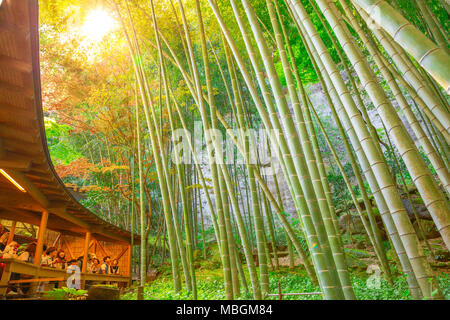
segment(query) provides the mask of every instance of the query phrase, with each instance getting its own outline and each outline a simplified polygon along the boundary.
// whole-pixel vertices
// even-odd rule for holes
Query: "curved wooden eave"
[[[98,240],[130,242],[131,236],[129,232],[106,222],[80,204],[73,196],[56,173],[50,158],[46,139],[41,97],[38,20],[38,0],[4,0],[0,8],[0,166],[26,189],[26,193],[21,192],[0,174],[0,218],[38,224],[42,210],[48,210],[50,215],[48,225],[49,229],[68,233],[82,235],[89,230]],[[135,243],[140,241],[139,236],[135,236]]]

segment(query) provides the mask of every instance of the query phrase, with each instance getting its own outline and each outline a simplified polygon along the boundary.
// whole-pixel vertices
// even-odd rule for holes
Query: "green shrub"
[[[74,297],[79,297],[84,296],[88,293],[87,292],[86,290],[80,290],[64,287],[60,288],[56,288],[52,290],[44,292],[44,298],[50,300],[69,300],[73,298]]]

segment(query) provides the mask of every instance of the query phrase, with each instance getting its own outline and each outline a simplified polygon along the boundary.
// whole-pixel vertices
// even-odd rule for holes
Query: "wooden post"
[[[69,253],[70,259],[74,259],[74,256],[71,249],[70,245],[65,239],[64,235],[62,235],[61,238],[62,244],[66,246],[66,248]]]
[[[0,276],[0,297],[2,297],[6,294],[7,290],[7,286],[11,276],[10,267],[10,263],[7,263],[3,270],[2,274]]]
[[[60,232],[57,237],[53,243],[52,245],[53,247],[57,246],[58,251],[59,250],[61,246],[60,242],[61,234]]]
[[[40,225],[39,228],[36,249],[34,259],[34,264],[39,267],[41,263],[42,254],[43,250],[44,240],[47,224],[49,214],[50,213],[46,210],[42,212]],[[30,288],[30,292],[31,294],[35,294],[37,289],[37,286],[33,284]],[[35,276],[37,278],[39,278],[39,273],[40,269],[38,269]]]
[[[83,273],[87,272],[88,253],[89,249],[89,245],[91,237],[91,232],[87,231],[86,233],[85,240],[84,249],[84,253],[81,272]],[[85,287],[85,280],[82,280],[81,283],[81,288],[84,289]]]
[[[133,249],[130,243],[128,246],[129,255],[128,259],[128,263],[129,281],[128,286],[131,286],[132,282],[132,249]]]
[[[43,249],[44,239],[47,226],[48,217],[49,213],[46,210],[42,212],[41,220],[38,235],[38,239],[35,253],[34,262],[35,265],[40,266]]]
[[[9,238],[8,236],[7,244],[8,244],[13,241],[15,233],[16,225],[17,222],[15,221],[13,221],[10,229]]]
[[[280,282],[278,282],[278,290],[279,300],[282,300],[282,296],[284,296],[282,294]]]
[[[88,253],[89,249],[89,245],[91,236],[91,232],[87,231],[89,232],[86,232],[84,248],[84,253],[82,267],[82,272],[86,272],[87,270]]]

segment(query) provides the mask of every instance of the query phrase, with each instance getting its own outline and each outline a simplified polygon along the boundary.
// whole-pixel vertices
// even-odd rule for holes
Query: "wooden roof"
[[[49,155],[46,139],[41,98],[38,20],[38,0],[3,0],[0,9],[0,169],[4,170],[27,191],[23,193],[0,173],[0,218],[24,222],[39,225],[42,210],[49,210],[48,228],[65,234],[82,235],[89,230],[98,240],[130,242],[130,233],[106,222],[77,202],[56,173]],[[140,240],[136,235],[135,242]]]

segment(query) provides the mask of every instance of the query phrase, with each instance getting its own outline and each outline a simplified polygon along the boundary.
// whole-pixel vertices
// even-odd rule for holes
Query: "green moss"
[[[44,298],[48,300],[69,300],[69,297],[74,296],[83,296],[87,294],[87,291],[85,290],[70,289],[66,287],[61,287],[63,288],[56,288],[52,290],[44,292]]]

